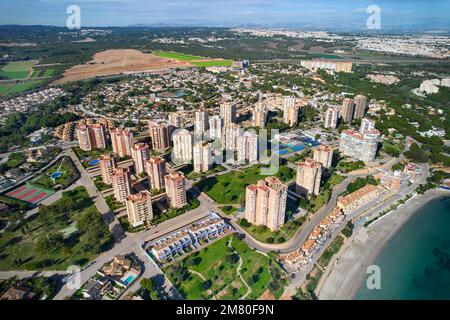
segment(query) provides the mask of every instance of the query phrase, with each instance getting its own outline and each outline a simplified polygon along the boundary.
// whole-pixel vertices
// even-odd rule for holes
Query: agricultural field
[[[199,56],[190,55],[181,53],[161,51],[153,52],[156,56],[187,62],[193,65],[200,67],[223,66],[231,66],[234,60],[216,59],[212,59],[206,58]]]
[[[204,61],[197,61],[189,62],[199,67],[204,67],[221,66],[230,66],[234,63],[233,62],[232,60],[226,60],[214,59],[216,60]]]
[[[41,66],[39,67],[35,67],[31,76],[31,78],[49,78],[55,76],[58,70],[57,68],[49,66]]]
[[[194,253],[188,257],[167,267],[164,272],[187,300],[200,299],[209,299],[226,300],[243,298],[248,299],[257,299],[266,294],[271,294],[276,300],[281,296],[285,283],[283,272],[272,258],[254,251],[235,235],[231,235],[219,240],[200,251]],[[246,283],[245,285],[239,276],[239,272]],[[239,264],[242,264],[238,274]],[[250,287],[249,291],[246,284]]]
[[[259,180],[266,178],[268,176],[261,175],[260,171],[261,165],[256,165],[242,171],[232,172],[203,180],[195,185],[202,191],[206,193],[219,204],[223,205],[244,203],[245,198],[245,189],[247,185],[256,183]],[[285,166],[280,166],[276,176],[284,182],[288,181],[294,178],[294,174],[293,170]]]
[[[28,77],[32,72],[33,66],[38,62],[35,60],[29,60],[27,61],[17,61],[9,62],[0,69],[0,77],[2,77],[6,79],[24,79]]]
[[[96,53],[91,61],[84,64],[76,65],[65,71],[63,77],[55,82],[57,84],[88,79],[100,76],[107,76],[125,73],[132,73],[147,72],[169,68],[187,67],[189,64],[180,60],[177,61],[173,59],[169,60],[166,58],[152,54],[147,54],[137,50],[129,49],[112,49]]]
[[[38,87],[42,84],[42,80],[32,80],[34,81],[29,81],[15,84],[15,83],[4,84],[0,84],[0,96],[7,96],[13,94],[21,93],[34,88]]]
[[[182,61],[199,60],[204,59],[203,57],[185,54],[181,53],[171,52],[162,51],[158,51],[156,52],[152,52],[154,55],[165,58],[174,59]]]

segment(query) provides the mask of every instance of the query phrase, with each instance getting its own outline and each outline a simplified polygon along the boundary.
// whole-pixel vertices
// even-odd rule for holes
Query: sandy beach
[[[374,263],[378,256],[396,233],[419,208],[431,200],[443,196],[450,196],[450,191],[441,189],[428,190],[424,195],[416,195],[396,210],[387,214],[373,223],[367,228],[360,228],[353,237],[352,242],[339,253],[340,255],[333,266],[318,295],[319,299],[326,300],[347,300],[354,299],[361,285],[367,276],[366,271],[368,266]]]

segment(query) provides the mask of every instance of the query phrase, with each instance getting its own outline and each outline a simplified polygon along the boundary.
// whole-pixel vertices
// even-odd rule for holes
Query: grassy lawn
[[[0,234],[0,270],[4,271],[11,270],[63,270],[71,265],[84,265],[93,259],[98,253],[109,248],[111,238],[110,233],[84,187],[79,187],[64,193],[61,199],[49,206],[40,206],[39,213],[8,228],[4,233]],[[77,230],[66,237],[62,232],[74,227],[74,222]]]
[[[125,207],[125,203],[122,203],[116,200],[117,199],[113,196],[115,195],[111,195],[107,197],[106,196],[105,201],[110,209],[112,211],[116,210],[120,208]]]
[[[339,170],[344,173],[347,173],[356,170],[361,169],[365,167],[365,165],[363,161],[350,162],[346,162],[342,161],[338,163],[337,168]]]
[[[339,251],[343,244],[344,240],[344,238],[340,235],[338,235],[330,244],[327,248],[323,253],[318,261],[319,265],[323,266],[321,267],[326,267],[330,261],[334,254],[335,254]]]
[[[30,73],[32,69],[33,65],[35,65],[37,61],[35,60],[30,60],[28,61],[16,61],[10,62],[4,66],[3,67],[0,71],[0,76],[2,76],[8,79],[22,79],[27,78]]]
[[[154,55],[165,58],[174,59],[178,60],[183,61],[197,60],[204,59],[204,57],[191,55],[181,53],[162,51],[156,51],[158,52],[153,52]]]
[[[256,165],[241,171],[236,171],[215,177],[208,178],[195,184],[201,190],[206,193],[219,204],[242,204],[245,200],[245,189],[247,185],[255,183],[259,180],[266,178],[267,176],[260,174],[261,165]],[[281,166],[276,176],[280,178],[284,182],[291,180],[294,176],[293,170],[285,166]]]
[[[334,173],[326,180],[321,188],[319,195],[315,196],[311,196],[309,199],[301,198],[300,201],[300,206],[304,209],[308,210],[310,212],[315,212],[321,208],[321,207],[327,203],[331,196],[333,188],[340,183],[345,180],[345,177],[339,175]]]
[[[272,261],[272,259],[254,251],[241,240],[234,236],[228,236],[210,245],[202,250],[193,254],[186,258],[164,269],[166,274],[187,300],[198,299],[210,299],[213,297],[220,300],[224,300],[237,299],[243,296],[248,291],[240,279],[237,273],[237,267],[239,258],[232,252],[236,251],[243,261],[241,272],[245,280],[252,289],[252,293],[246,299],[257,299],[268,288],[278,299],[285,282],[281,277],[281,271],[279,266]],[[202,280],[201,277],[188,270],[193,270],[203,275],[206,279],[211,281],[209,285]],[[228,242],[232,239],[232,250],[228,247]]]
[[[87,151],[82,150],[78,147],[74,147],[72,148],[75,153],[77,157],[85,168],[90,166],[87,164],[92,160],[99,159],[101,155],[106,154],[112,152],[111,148],[102,149],[98,149]],[[119,163],[122,159],[118,159]]]
[[[227,215],[231,215],[237,211],[238,209],[236,207],[232,206],[219,206],[219,208],[223,213]]]
[[[200,205],[200,201],[198,199],[194,198],[188,193],[188,203],[185,207],[177,209],[173,208],[170,208],[167,212],[163,213],[158,212],[160,211],[154,210],[155,217],[152,221],[153,224],[158,224],[164,221],[168,220],[185,213],[192,210],[196,209]]]
[[[215,166],[206,172],[193,172],[195,171],[190,172],[187,176],[188,179],[195,179],[205,177],[212,174],[224,171],[226,170],[223,166],[219,165],[215,165]]]
[[[213,60],[209,61],[198,61],[190,62],[190,63],[199,67],[205,67],[220,66],[230,66],[233,64],[233,60]]]
[[[258,226],[247,223],[241,219],[238,224],[243,228],[257,240],[266,243],[282,243],[288,240],[293,236],[306,220],[305,216],[289,221],[284,224],[279,230],[272,231],[268,228],[264,226]]]
[[[94,180],[94,183],[98,190],[100,191],[104,191],[112,188],[112,185],[110,185],[103,183],[102,178],[101,176],[97,176]]]

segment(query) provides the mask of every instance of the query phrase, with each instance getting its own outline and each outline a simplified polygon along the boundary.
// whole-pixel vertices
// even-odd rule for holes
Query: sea
[[[402,227],[388,243],[373,264],[380,267],[368,275],[372,289],[369,289],[365,279],[356,297],[357,300],[390,299],[412,300],[417,299],[450,299],[450,197],[443,197],[434,199],[422,206]],[[379,282],[373,281],[373,277],[378,275],[379,270]]]

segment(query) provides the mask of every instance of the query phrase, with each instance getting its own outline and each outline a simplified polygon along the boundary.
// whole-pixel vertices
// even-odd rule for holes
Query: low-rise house
[[[100,300],[107,291],[111,289],[112,285],[112,284],[105,276],[104,278],[96,279],[91,279],[83,286],[82,291],[83,298],[91,300]]]
[[[0,300],[29,300],[36,299],[37,295],[29,288],[24,286],[14,286],[10,288],[5,292],[3,294],[0,298]]]

